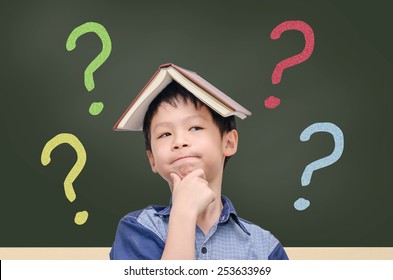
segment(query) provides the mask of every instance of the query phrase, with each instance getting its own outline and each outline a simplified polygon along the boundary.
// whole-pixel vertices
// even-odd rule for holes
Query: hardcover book
[[[144,117],[149,105],[158,94],[170,83],[174,80],[193,94],[205,104],[222,116],[226,117],[234,115],[242,119],[252,114],[249,111],[218,89],[194,72],[180,67],[170,63],[161,65],[124,113],[115,125],[113,130],[141,131],[143,127],[143,123]]]

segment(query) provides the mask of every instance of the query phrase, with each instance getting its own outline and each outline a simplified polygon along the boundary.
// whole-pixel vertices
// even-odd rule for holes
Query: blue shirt
[[[196,225],[195,258],[200,260],[221,259],[259,260],[274,259],[288,259],[287,254],[277,239],[269,232],[237,216],[235,209],[228,197],[222,196],[223,209],[219,219],[206,235]],[[169,218],[171,207],[155,206],[150,206],[141,210],[130,213],[123,217],[119,223],[114,242],[110,252],[110,259],[122,259],[145,260],[160,259],[162,255],[167,237]]]

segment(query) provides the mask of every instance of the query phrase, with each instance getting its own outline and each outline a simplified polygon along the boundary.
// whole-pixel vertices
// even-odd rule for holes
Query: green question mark
[[[94,83],[93,74],[106,60],[109,56],[111,52],[112,47],[111,40],[107,31],[101,24],[93,22],[88,22],[79,26],[72,31],[69,36],[66,43],[66,49],[70,52],[76,48],[76,42],[79,37],[87,33],[92,32],[96,33],[102,42],[102,50],[98,56],[91,62],[85,70],[84,75],[84,82],[86,88],[89,92],[94,89],[95,84]],[[91,115],[96,115],[100,114],[103,109],[104,105],[102,102],[95,102],[90,105],[89,111]]]

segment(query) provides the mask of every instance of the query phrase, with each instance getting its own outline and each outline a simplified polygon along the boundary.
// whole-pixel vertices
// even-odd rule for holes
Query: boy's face
[[[200,168],[204,170],[206,176],[206,180],[210,183],[217,182],[221,183],[224,161],[225,157],[233,155],[237,149],[237,134],[236,129],[226,133],[222,136],[209,111],[204,105],[197,109],[191,102],[178,101],[176,108],[167,103],[160,104],[157,111],[152,119],[150,130],[151,134],[151,151],[147,151],[147,153],[153,172],[158,173],[171,185],[170,173],[175,173],[182,178],[194,170]]]

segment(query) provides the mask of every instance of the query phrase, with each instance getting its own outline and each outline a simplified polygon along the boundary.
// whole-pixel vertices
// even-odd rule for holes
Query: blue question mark
[[[317,132],[328,132],[334,137],[335,147],[333,151],[330,155],[323,158],[315,161],[307,165],[302,175],[301,180],[301,185],[304,187],[308,186],[310,183],[312,175],[314,171],[328,166],[338,161],[342,154],[344,149],[344,137],[343,133],[339,127],[332,123],[325,122],[327,123],[315,123],[306,128],[300,135],[300,140],[304,142],[309,140],[312,135]],[[307,209],[310,205],[310,201],[304,198],[300,198],[294,202],[294,206],[296,210],[301,211]]]

